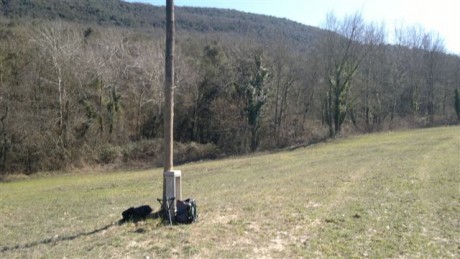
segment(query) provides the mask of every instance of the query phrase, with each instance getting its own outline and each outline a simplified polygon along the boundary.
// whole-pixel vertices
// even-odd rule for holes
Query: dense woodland
[[[437,34],[419,27],[387,28],[380,24],[366,23],[358,13],[340,19],[331,14],[326,17],[324,28],[320,29],[302,25],[288,20],[227,10],[196,8],[177,8],[175,126],[175,161],[182,162],[307,144],[343,135],[395,129],[459,123],[460,117],[460,56],[446,54],[443,41]],[[113,0],[28,0],[16,1],[2,0],[0,24],[0,174],[20,172],[24,173],[92,167],[99,165],[158,166],[162,159],[164,54],[164,8],[140,4],[131,4]]]

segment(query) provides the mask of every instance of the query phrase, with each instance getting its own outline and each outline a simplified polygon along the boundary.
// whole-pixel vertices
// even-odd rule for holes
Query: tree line
[[[395,42],[388,44],[388,31],[382,24],[366,23],[358,13],[341,19],[331,14],[326,18],[325,31],[306,46],[293,46],[282,41],[267,40],[250,34],[239,37],[227,32],[213,32],[179,31],[176,46],[176,97],[174,139],[177,143],[175,153],[178,162],[306,144],[346,134],[456,123],[460,118],[459,97],[460,57],[446,53],[442,37],[419,27],[396,28],[392,34]],[[101,164],[122,164],[132,166],[152,166],[161,164],[163,128],[164,32],[160,29],[138,29],[67,22],[34,20],[26,22],[2,20],[0,27],[0,172],[33,172],[49,170],[61,170]]]

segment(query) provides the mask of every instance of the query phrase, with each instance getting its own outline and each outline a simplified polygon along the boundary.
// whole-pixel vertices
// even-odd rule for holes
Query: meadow
[[[132,206],[147,204],[157,211],[160,206],[156,200],[162,194],[162,169],[84,174],[44,175],[13,181],[0,183],[0,258],[159,258],[184,257],[207,258],[238,258],[329,257],[412,258],[416,257],[439,258],[460,257],[460,126],[372,134],[334,140],[310,146],[213,161],[205,161],[186,164],[177,167],[183,174],[183,196],[196,198],[200,221],[191,225],[176,225],[171,228],[156,219],[118,225],[122,211]]]

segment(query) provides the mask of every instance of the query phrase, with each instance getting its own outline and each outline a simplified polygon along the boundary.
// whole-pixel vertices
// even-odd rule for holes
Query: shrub
[[[100,150],[98,158],[98,162],[101,163],[107,164],[116,162],[121,156],[122,152],[122,148],[118,146],[110,145],[104,145]]]
[[[132,142],[128,144],[123,147],[123,162],[136,161],[151,162],[151,161],[155,162],[162,157],[163,147],[163,139],[152,139],[150,140],[141,140],[136,142]]]
[[[214,159],[220,156],[220,151],[217,146],[211,143],[202,144],[195,142],[190,142],[188,143],[175,143],[174,154],[174,161],[177,163],[182,163],[201,160],[206,159]]]

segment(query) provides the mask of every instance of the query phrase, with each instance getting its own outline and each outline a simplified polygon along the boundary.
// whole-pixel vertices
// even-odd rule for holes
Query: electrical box
[[[166,198],[176,197],[170,209],[172,215],[175,215],[176,209],[176,200],[181,200],[181,171],[179,170],[171,170],[173,171],[168,171],[164,172],[164,175],[166,184],[165,188]]]

